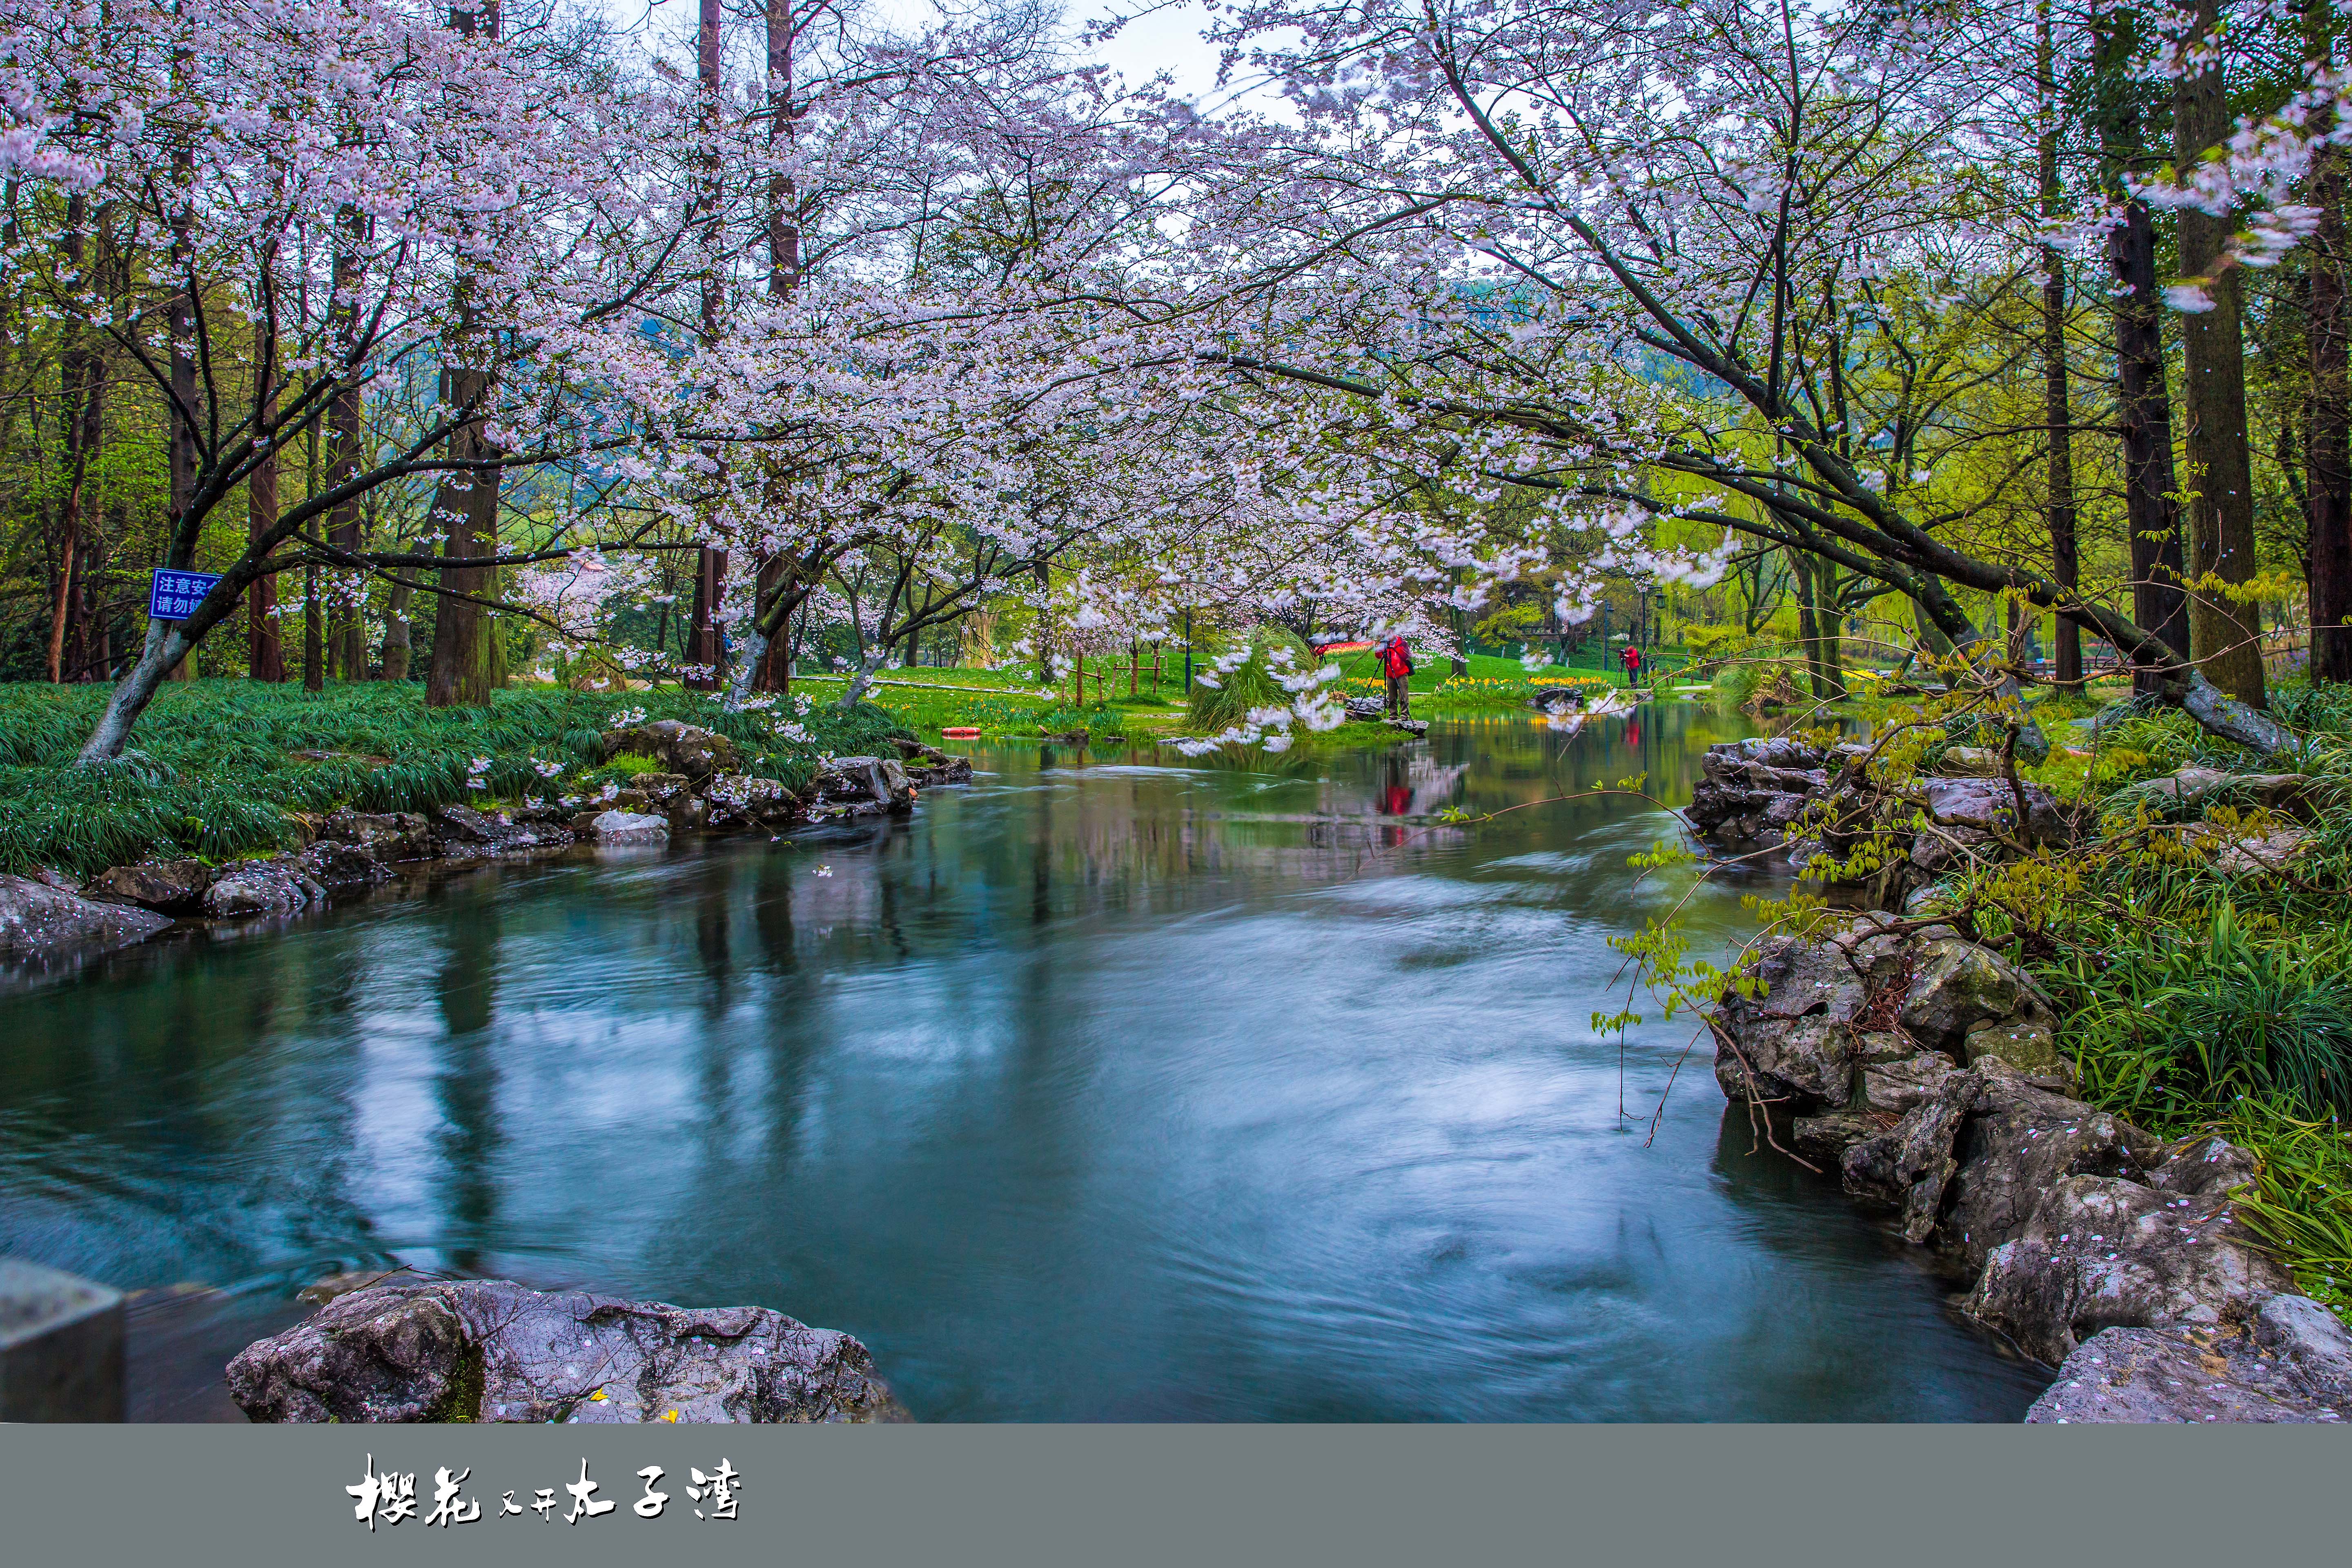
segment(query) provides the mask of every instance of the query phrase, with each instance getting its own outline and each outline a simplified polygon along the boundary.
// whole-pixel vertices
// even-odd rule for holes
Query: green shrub
[[[1244,724],[1251,710],[1288,704],[1292,698],[1276,681],[1270,659],[1272,650],[1280,647],[1291,651],[1290,670],[1297,673],[1315,667],[1304,642],[1283,627],[1259,626],[1249,634],[1249,658],[1222,677],[1195,671],[1195,686],[1184,727],[1196,733],[1213,734]]]

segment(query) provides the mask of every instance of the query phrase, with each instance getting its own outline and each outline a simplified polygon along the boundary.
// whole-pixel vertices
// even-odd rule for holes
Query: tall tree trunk
[[[194,150],[175,142],[170,159],[175,195],[170,219],[172,289],[166,311],[172,408],[169,412],[169,516],[164,565],[181,570],[192,566],[197,542],[190,519],[199,434],[199,396],[193,349],[197,305],[191,191],[194,182]],[[194,679],[196,671],[193,660],[183,657],[170,668],[173,679]]]
[[[427,707],[488,706],[493,687],[490,656],[495,626],[481,600],[492,597],[494,569],[459,563],[495,555],[499,477],[495,468],[450,469],[436,494],[433,521],[446,532],[438,584],[446,591],[436,606],[435,631],[425,695]],[[443,372],[443,402],[478,409],[489,393],[490,378],[487,371],[452,366]],[[457,460],[481,462],[494,457],[478,414],[461,424],[449,438],[449,455]]]
[[[2319,211],[2318,227],[2308,248],[2309,287],[2307,329],[2311,385],[2308,437],[2306,508],[2309,611],[2312,638],[2307,671],[2314,681],[2352,682],[2352,290],[2347,290],[2346,268],[2352,260],[2346,223],[2347,177],[2343,148],[2322,144],[2315,154],[2305,199]],[[2336,12],[2331,0],[2305,0],[2306,57],[2332,67]],[[2315,132],[2330,129],[2333,111],[2323,110]]]
[[[247,590],[248,675],[252,680],[279,683],[287,678],[274,576],[262,575]],[[262,541],[277,525],[279,516],[278,461],[274,440],[269,455],[256,468],[248,479],[248,537],[251,542]],[[256,357],[259,388],[257,416],[262,426],[274,426],[277,420],[276,348],[268,325],[257,326]]]
[[[316,693],[323,691],[324,668],[323,615],[320,602],[320,572],[313,563],[304,567],[304,603],[303,684],[306,691]]]
[[[1799,595],[1800,638],[1812,695],[1817,703],[1840,700],[1847,695],[1843,679],[1835,604],[1837,587],[1835,565],[1801,552],[1791,554]]]
[[[338,241],[332,266],[335,299],[332,308],[333,331],[344,380],[331,401],[328,416],[330,444],[328,483],[331,489],[348,482],[358,472],[364,413],[364,384],[352,374],[362,358],[356,296],[364,270],[364,249],[373,226],[356,205],[346,205],[337,215]],[[328,633],[329,650],[336,676],[346,680],[365,679],[367,669],[362,616],[366,579],[354,578],[348,598],[338,595]],[[360,500],[355,496],[332,507],[328,519],[328,541],[341,550],[356,552],[363,544]]]
[[[2241,279],[2235,268],[2222,265],[2232,220],[2184,206],[2177,216],[2180,270],[2184,278],[2203,279],[2212,308],[2181,313],[2184,370],[2185,450],[2191,472],[2188,563],[2191,579],[2242,584],[2256,574],[2253,503],[2244,389]],[[2264,699],[2258,607],[2231,600],[2210,585],[2192,592],[2189,603],[2190,650],[2210,681],[2227,694],[2259,709]],[[2174,87],[2174,153],[2176,165],[2186,169],[2223,142],[2231,128],[2219,61],[2176,80]],[[2192,38],[2210,41],[2219,31],[2218,0],[2194,0]]]
[[[2100,138],[2102,181],[2110,198],[2121,204],[2121,218],[2107,233],[2107,253],[2113,278],[2113,326],[2119,382],[2117,405],[2133,600],[2132,620],[2183,658],[2190,652],[2184,567],[2153,218],[2147,204],[2130,196],[2124,179],[2152,165],[2133,68],[2141,48],[2137,14],[2119,9],[2101,14],[2095,25],[2095,115]],[[2135,689],[2140,696],[2158,696],[2162,681],[2150,668],[2135,668]]]
[[[687,661],[696,670],[681,682],[690,689],[717,690],[723,685],[721,638],[717,619],[720,610],[726,568],[725,552],[706,542],[698,552],[697,584]],[[714,346],[722,303],[718,268],[725,220],[718,201],[716,167],[706,167],[701,202],[705,212],[704,254],[700,304],[703,351],[708,352]],[[719,114],[721,15],[719,0],[699,0],[698,28],[698,81],[703,96],[706,135],[715,140]],[[724,467],[715,472],[713,481],[723,494]]]
[[[384,636],[382,649],[382,676],[385,681],[404,681],[408,679],[411,652],[411,627],[409,618],[415,590],[413,579],[403,576],[395,579],[389,589]]]
[[[437,490],[432,521],[446,535],[442,554],[451,564],[438,569],[436,584],[445,591],[436,603],[434,636],[426,678],[425,703],[429,707],[488,706],[495,688],[503,684],[502,661],[496,658],[499,628],[482,600],[496,598],[496,568],[456,563],[496,557],[500,470],[484,467],[451,468]],[[468,415],[449,437],[448,456],[461,462],[486,463],[497,455],[485,432],[485,413],[495,384],[490,371],[453,362],[443,369],[440,390],[443,403],[468,409]],[[474,341],[473,278],[461,275],[456,283],[458,326],[452,362],[487,354],[487,346]],[[499,37],[502,16],[495,4],[483,10],[451,8],[450,26],[464,37]]]
[[[2055,245],[2044,245],[2041,256],[2043,276],[2042,294],[2045,417],[2049,445],[2046,509],[2054,582],[2071,594],[2079,587],[2076,503],[2072,459],[2072,429],[2066,342],[2067,294],[2063,259]],[[2042,126],[2037,147],[2040,206],[2042,217],[2053,222],[2063,215],[2058,164],[2058,97],[2049,0],[2043,0],[2036,19],[2036,61],[2042,98]],[[2084,680],[2080,628],[2061,616],[2056,622],[2053,679],[2062,689],[2080,689]]]
[[[76,564],[81,554],[82,519],[89,507],[88,482],[89,464],[100,440],[104,383],[103,364],[92,348],[84,315],[79,309],[68,311],[60,328],[60,381],[64,408],[63,429],[68,485],[60,514],[58,576],[50,628],[47,666],[52,683],[63,680],[63,658],[72,604],[71,590]],[[58,243],[62,261],[74,273],[77,289],[88,288],[85,270],[88,211],[86,197],[77,194],[68,200],[65,229]]]

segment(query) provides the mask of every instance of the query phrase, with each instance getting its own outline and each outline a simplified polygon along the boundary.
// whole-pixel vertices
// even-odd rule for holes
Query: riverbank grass
[[[550,687],[501,690],[488,708],[425,709],[420,684],[373,682],[332,684],[324,691],[226,679],[167,684],[141,721],[132,750],[117,762],[82,768],[73,762],[108,694],[104,687],[0,684],[0,871],[26,875],[46,867],[79,877],[152,857],[196,857],[216,861],[289,847],[302,837],[290,814],[350,809],[387,812],[552,798],[602,767],[601,734],[622,724],[672,718],[715,731],[734,742],[745,771],[797,787],[814,773],[820,753],[847,755],[887,750],[890,735],[908,732],[898,718],[869,703],[845,713],[832,703],[783,701],[762,709],[729,711],[712,695],[680,691],[582,692]]]

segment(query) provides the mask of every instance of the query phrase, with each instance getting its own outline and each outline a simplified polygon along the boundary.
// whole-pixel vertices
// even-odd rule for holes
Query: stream
[[[928,793],[910,818],[498,866],[258,931],[179,930],[70,975],[0,990],[0,1247],[130,1289],[134,1419],[241,1419],[219,1382],[230,1353],[301,1316],[295,1289],[334,1270],[391,1263],[698,1305],[756,1302],[860,1337],[907,1405],[923,1421],[2017,1420],[2049,1376],[1955,1313],[1946,1283],[1824,1178],[1754,1142],[1711,1079],[1711,1047],[1643,996],[1622,1046],[1591,1021],[1628,1003],[1614,937],[1682,905],[1698,951],[1727,952],[1753,929],[1738,895],[1784,889],[1765,872],[1694,883],[1687,867],[1637,879],[1624,860],[1675,831],[1657,805],[1624,795],[1554,799],[1637,774],[1664,804],[1685,802],[1706,745],[1750,732],[1743,720],[1671,701],[1567,731],[1521,715],[1436,722],[1424,743],[1194,763],[1152,747],[974,744],[975,784]]]

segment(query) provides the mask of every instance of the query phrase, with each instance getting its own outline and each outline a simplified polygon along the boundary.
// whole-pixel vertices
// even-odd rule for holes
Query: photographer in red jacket
[[[1393,635],[1381,646],[1379,662],[1386,679],[1385,716],[1393,719],[1410,718],[1410,700],[1409,679],[1414,669],[1402,635]]]

